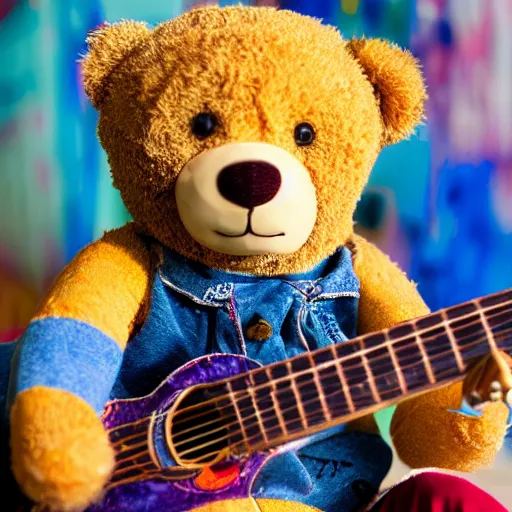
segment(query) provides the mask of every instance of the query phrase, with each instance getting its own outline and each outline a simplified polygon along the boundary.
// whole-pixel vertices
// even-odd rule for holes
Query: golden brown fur
[[[382,41],[346,43],[335,29],[295,13],[265,8],[199,8],[159,26],[149,36],[145,27],[132,24],[110,26],[91,38],[91,51],[84,63],[85,81],[88,93],[100,108],[99,135],[108,155],[115,183],[136,222],[166,245],[189,257],[214,267],[266,275],[298,272],[311,268],[346,242],[352,231],[352,215],[381,146],[409,134],[422,117],[424,92],[420,73],[412,57]],[[232,257],[210,251],[193,240],[179,219],[174,198],[174,181],[184,165],[200,152],[226,142],[270,142],[292,152],[310,171],[317,191],[319,208],[317,224],[309,240],[301,250],[289,256]],[[195,115],[204,110],[213,111],[221,120],[220,131],[202,142],[190,132],[190,122]],[[309,121],[316,129],[317,139],[312,147],[298,148],[293,139],[294,126],[303,121]],[[374,83],[377,68],[382,60],[387,66],[379,84]],[[115,58],[105,56],[104,51],[110,54],[115,43]],[[121,27],[125,27],[125,37],[119,37]],[[105,63],[110,63],[111,73],[106,73]],[[353,57],[360,53],[360,63]]]
[[[410,135],[423,117],[426,93],[419,67],[412,55],[382,40],[343,40],[335,29],[298,14],[266,8],[252,9],[232,7],[198,9],[159,26],[150,34],[145,26],[126,25],[126,38],[119,38],[121,26],[110,27],[91,40],[93,49],[85,63],[84,70],[91,98],[101,98],[99,134],[110,159],[114,180],[136,222],[170,248],[213,267],[269,275],[298,272],[312,268],[341,245],[349,244],[353,248],[355,269],[361,281],[359,331],[363,333],[389,327],[401,321],[429,313],[415,287],[385,254],[353,234],[352,214],[377,156],[382,146],[396,142]],[[210,251],[193,240],[179,221],[173,191],[175,178],[187,161],[202,151],[229,142],[262,141],[278,145],[298,157],[310,171],[317,193],[319,208],[318,219],[310,239],[302,249],[289,256],[232,257]],[[499,447],[506,427],[500,415],[491,428],[474,428],[464,444],[459,435],[457,458],[445,452],[456,429],[468,419],[445,412],[434,393],[405,403],[397,411],[393,432],[400,457],[414,467],[432,464],[453,469],[476,468],[488,462]],[[213,111],[221,120],[221,129],[213,137],[201,142],[192,136],[189,126],[192,117],[203,110]],[[318,134],[313,147],[297,148],[292,137],[294,126],[303,120],[312,123]],[[111,74],[107,74],[103,57],[99,68],[94,57],[109,41],[117,43]],[[430,434],[425,453],[416,447],[421,442],[423,415],[438,426]],[[454,386],[447,396],[463,398]],[[415,422],[403,419],[411,412]],[[424,455],[436,451],[436,457]]]
[[[82,250],[56,279],[40,306],[35,319],[53,316],[76,319],[93,325],[112,338],[124,349],[135,325],[143,320],[144,304],[149,298],[151,283],[151,270],[149,250],[137,234],[133,224],[128,224],[122,228],[106,233],[101,239]],[[98,282],[103,285],[98,288]]]
[[[28,497],[61,511],[81,510],[103,493],[103,487],[114,465],[114,453],[102,424],[95,412],[86,402],[73,394],[61,390],[44,387],[34,387],[19,393],[11,411],[11,425],[12,466],[14,474]]]

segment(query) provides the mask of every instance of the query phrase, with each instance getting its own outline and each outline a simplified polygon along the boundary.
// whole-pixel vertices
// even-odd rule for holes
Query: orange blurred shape
[[[221,468],[205,467],[195,480],[195,484],[202,490],[213,491],[221,489],[229,485],[239,476],[240,472],[239,465],[235,463]]]
[[[0,342],[9,341],[17,337],[28,324],[36,310],[39,298],[37,291],[25,283],[0,270]]]

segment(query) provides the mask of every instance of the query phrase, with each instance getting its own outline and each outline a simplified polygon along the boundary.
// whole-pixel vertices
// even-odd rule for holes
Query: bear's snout
[[[294,252],[307,242],[316,222],[317,210],[316,190],[309,171],[297,157],[283,148],[272,144],[260,142],[238,142],[218,146],[200,153],[192,158],[181,171],[176,181],[175,196],[179,215],[186,230],[200,244],[220,253],[241,256],[264,254],[288,254]]]
[[[282,180],[280,171],[277,167],[267,162],[259,161],[247,161],[226,166],[220,172],[217,179],[217,186],[221,195],[227,200],[237,205],[251,210],[269,202],[275,197],[281,188]]]

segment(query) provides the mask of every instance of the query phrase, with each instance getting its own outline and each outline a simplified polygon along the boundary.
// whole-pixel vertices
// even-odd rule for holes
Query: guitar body
[[[258,364],[241,356],[227,355],[210,355],[191,362],[174,372],[151,394],[141,398],[111,401],[107,405],[102,419],[117,453],[117,466],[112,480],[101,503],[89,508],[89,512],[149,511],[183,512],[207,506],[204,510],[215,510],[215,502],[250,497],[251,487],[259,471],[271,455],[257,453],[242,457],[229,458],[218,465],[204,470],[183,469],[176,465],[165,443],[165,413],[171,409],[178,398],[184,391],[193,386],[215,382],[254,369]],[[220,504],[219,510],[225,510],[225,506]]]

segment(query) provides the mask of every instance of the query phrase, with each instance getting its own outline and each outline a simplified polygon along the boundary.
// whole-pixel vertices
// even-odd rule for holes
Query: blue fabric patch
[[[114,340],[89,324],[71,319],[50,317],[32,322],[17,344],[12,361],[8,398],[9,406],[17,393],[35,386],[45,386],[70,392],[84,399],[100,414],[108,399],[122,360],[122,351]]]

